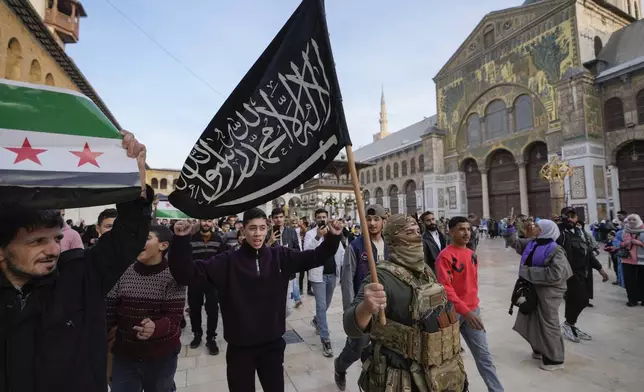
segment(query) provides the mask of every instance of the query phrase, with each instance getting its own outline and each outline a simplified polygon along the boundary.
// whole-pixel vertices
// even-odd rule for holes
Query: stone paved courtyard
[[[594,337],[594,341],[577,344],[566,341],[566,370],[547,374],[538,368],[539,362],[531,359],[529,345],[511,329],[515,318],[508,315],[509,297],[515,280],[519,257],[514,251],[504,249],[502,240],[482,240],[479,250],[480,268],[480,292],[482,316],[487,332],[491,352],[506,392],[530,392],[537,391],[560,392],[574,391],[595,392],[640,392],[644,390],[642,382],[644,371],[644,307],[627,308],[624,289],[600,281],[599,275],[595,274],[595,307],[586,309],[580,318],[579,326]],[[333,359],[323,357],[319,338],[309,324],[314,312],[314,298],[304,294],[304,306],[294,311],[287,321],[287,329],[292,329],[302,338],[303,342],[287,344],[284,368],[287,392],[298,391],[336,391],[333,376]],[[208,356],[203,345],[195,350],[186,347],[192,337],[189,325],[182,336],[183,347],[179,360],[179,367],[175,378],[179,392],[227,392],[225,364],[226,345],[221,334],[218,340],[222,352],[217,356]],[[346,342],[341,321],[342,315],[341,291],[337,288],[328,316],[333,348],[337,357]],[[464,358],[472,392],[486,391],[470,355],[466,353]],[[347,391],[358,392],[356,383],[360,368],[359,362],[351,367],[347,375]],[[607,256],[603,253],[599,259],[606,265]],[[261,390],[261,385],[257,382],[257,390]],[[563,305],[560,312],[563,321]]]

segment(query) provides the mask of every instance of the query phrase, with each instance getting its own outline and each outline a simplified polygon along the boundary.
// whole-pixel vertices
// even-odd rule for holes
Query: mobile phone
[[[319,226],[317,227],[321,229],[325,227],[326,227],[326,221],[320,221],[322,222],[318,222],[317,226]]]
[[[281,229],[277,226],[273,226],[273,231],[275,234],[279,234],[280,230]]]

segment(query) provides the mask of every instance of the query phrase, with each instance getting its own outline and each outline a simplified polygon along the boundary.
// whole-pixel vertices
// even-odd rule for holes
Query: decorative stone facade
[[[424,177],[426,206],[448,216],[471,212],[484,217],[502,218],[511,212],[544,217],[556,212],[550,204],[552,186],[540,178],[539,170],[555,154],[568,161],[576,174],[565,183],[566,203],[579,205],[579,212],[585,220],[596,221],[609,202],[606,177],[596,167],[605,168],[604,133],[601,98],[596,88],[594,74],[583,68],[584,63],[595,58],[595,36],[605,44],[611,34],[636,20],[626,13],[594,1],[546,0],[487,14],[434,79],[437,91],[438,127],[441,131],[423,136],[423,146],[428,164]]]

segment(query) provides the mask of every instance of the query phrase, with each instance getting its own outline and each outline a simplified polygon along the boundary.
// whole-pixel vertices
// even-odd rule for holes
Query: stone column
[[[424,211],[425,211],[424,200],[423,195],[423,191],[421,188],[420,190],[416,190],[416,200],[417,210]],[[415,211],[411,212],[413,213],[417,212]]]
[[[488,170],[481,170],[480,173],[481,173],[482,195],[483,212],[484,218],[490,218],[489,192],[488,177]]]
[[[398,198],[399,213],[406,214],[404,213],[410,214],[415,212],[416,211],[412,212],[407,211],[406,206],[406,194],[399,193],[397,196]]]
[[[529,217],[529,205],[528,196],[527,183],[526,166],[524,162],[517,162],[519,173],[520,202],[521,213]]]
[[[563,180],[550,181],[551,198],[552,198],[551,204],[552,208],[552,215],[559,215],[561,211],[565,206],[566,202],[565,197],[565,186]]]
[[[388,196],[383,196],[383,208],[388,209],[386,208],[390,208],[390,197]]]
[[[611,178],[611,190],[613,202],[613,207],[616,217],[616,212],[621,210],[621,203],[619,191],[619,171],[616,165],[609,165],[609,167]]]

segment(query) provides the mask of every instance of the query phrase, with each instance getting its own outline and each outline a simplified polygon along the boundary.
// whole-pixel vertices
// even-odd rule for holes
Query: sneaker
[[[619,282],[617,281],[613,282],[612,281],[612,285],[616,285],[615,286],[619,285]]]
[[[345,391],[346,387],[346,372],[339,372],[336,370],[334,370],[334,377],[337,388],[341,391]],[[335,364],[334,369],[337,369],[337,357],[333,364]]]
[[[323,355],[326,357],[333,357],[333,352],[331,344],[332,343],[328,340],[324,340],[322,341]]]
[[[199,347],[202,341],[202,335],[195,334],[193,339],[190,343],[190,345],[189,345],[191,349],[195,349]]]
[[[219,354],[219,349],[215,339],[211,339],[206,342],[206,347],[208,350],[209,354],[213,356]]]
[[[299,308],[303,304],[302,300],[298,300],[295,304],[295,308]]]
[[[593,308],[595,306],[593,304],[589,302],[587,305],[587,307]]]
[[[310,288],[307,290],[307,294],[310,296],[314,296],[314,294],[312,288]]]
[[[579,327],[572,327],[577,331],[575,331],[579,339],[588,341],[592,340],[592,337],[578,328]]]
[[[637,303],[635,302],[629,302],[631,301],[627,302],[626,306],[629,307],[633,307],[637,306]]]
[[[543,358],[542,354],[540,353],[533,352],[531,355],[532,358],[536,360],[542,360]]]
[[[562,326],[562,332],[565,337],[571,341],[577,343],[581,342],[578,336],[573,326],[567,325],[569,324],[564,323]]]
[[[549,365],[541,364],[540,367],[542,370],[549,371],[553,371],[564,370],[564,364]]]
[[[314,328],[317,335],[320,335],[319,326],[318,326],[316,321],[314,317],[311,321],[310,325]]]

